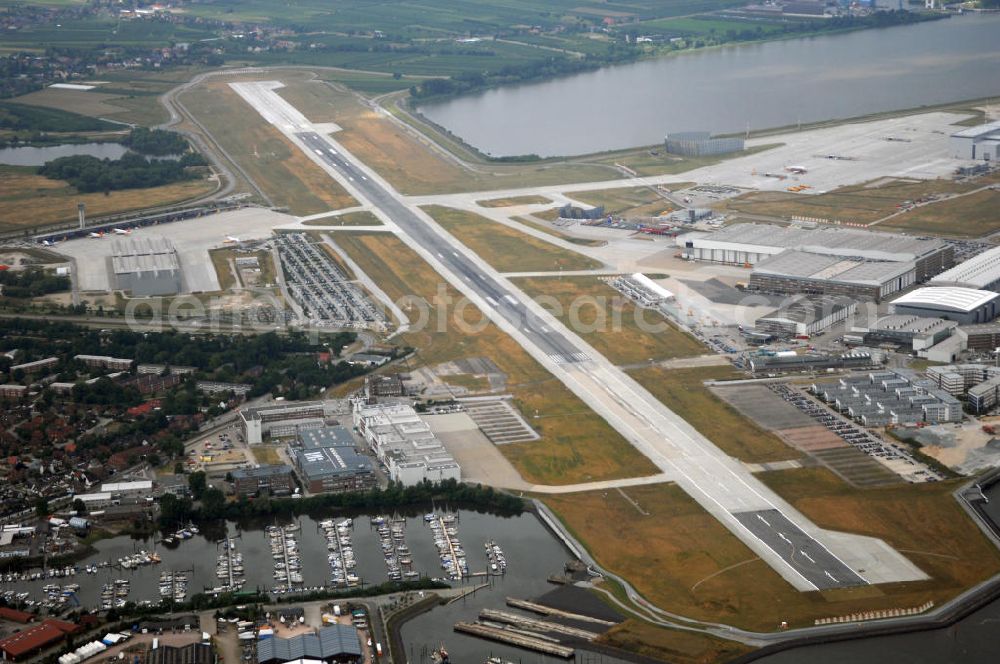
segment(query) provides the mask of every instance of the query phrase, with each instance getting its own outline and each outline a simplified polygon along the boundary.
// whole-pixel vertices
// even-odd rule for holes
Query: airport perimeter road
[[[497,324],[691,496],[796,588],[805,591],[881,582],[907,581],[927,578],[919,569],[881,540],[820,529],[753,476],[744,466],[719,450],[711,442],[509,282],[430,218],[332,139],[319,133],[306,118],[273,91],[282,85],[277,82],[231,83],[232,88],[359,200],[396,224],[400,236],[447,280],[480,307]],[[743,522],[757,514],[772,514],[787,538],[795,537],[793,548],[768,530],[756,532]]]

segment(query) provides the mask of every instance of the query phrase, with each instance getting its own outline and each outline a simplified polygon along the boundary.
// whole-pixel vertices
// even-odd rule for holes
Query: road
[[[881,540],[821,530],[751,474],[742,464],[728,456],[631,378],[607,360],[435,222],[410,198],[405,198],[375,172],[330,137],[317,132],[309,120],[274,91],[283,84],[275,81],[231,83],[231,87],[269,122],[291,140],[357,199],[397,227],[398,236],[421,255],[437,272],[482,309],[500,327],[640,451],[792,585],[802,591],[862,585],[873,582],[899,582],[926,578],[923,572]],[[783,535],[796,538],[791,549],[781,538],[746,525],[747,515],[780,513]],[[810,552],[809,559],[798,554],[803,549]]]

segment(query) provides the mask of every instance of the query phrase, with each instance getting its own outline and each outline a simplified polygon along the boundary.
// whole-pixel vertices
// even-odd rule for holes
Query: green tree
[[[85,502],[80,499],[81,498],[76,498],[73,502],[73,508],[77,515],[83,515],[87,514],[87,510]]]
[[[48,501],[43,497],[38,497],[35,502],[35,510],[36,514],[39,518],[43,518],[49,514],[49,508]]]
[[[224,514],[226,503],[226,498],[222,491],[214,487],[210,487],[204,491],[201,502],[202,506],[202,514],[208,518],[216,518]]]
[[[188,478],[189,487],[194,498],[197,500],[201,499],[206,489],[207,483],[204,471],[196,471],[198,472],[191,473]]]

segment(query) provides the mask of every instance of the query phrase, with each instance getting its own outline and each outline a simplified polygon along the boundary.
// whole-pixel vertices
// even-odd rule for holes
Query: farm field
[[[470,212],[439,206],[426,206],[425,210],[446,230],[475,252],[486,262],[501,272],[516,272],[596,269],[602,266],[600,262],[569,250],[561,248]]]
[[[74,187],[63,181],[52,180],[36,174],[30,169],[11,167],[0,167],[0,230],[26,229],[76,219],[77,215],[77,203],[85,203],[88,216],[94,217],[127,212],[177,203],[209,194],[216,189],[216,183],[207,179],[187,181],[151,188],[113,191],[107,194],[99,193],[79,194]]]
[[[397,303],[406,296],[414,296],[429,305],[428,316],[432,324],[403,335],[399,342],[416,349],[414,366],[433,366],[443,362],[472,357],[488,357],[506,374],[507,386],[518,408],[541,435],[541,439],[533,442],[502,445],[500,449],[528,482],[544,484],[563,484],[656,474],[656,467],[522,349],[514,340],[491,323],[481,324],[478,332],[459,329],[457,313],[447,310],[443,297],[457,298],[459,294],[443,282],[429,265],[398,238],[388,234],[338,233],[336,241],[351,257]],[[461,320],[474,327],[484,321],[481,312],[471,305],[463,310]],[[440,328],[435,324],[440,307],[444,307],[446,325]],[[418,309],[402,305],[405,312],[415,317]]]
[[[659,314],[639,309],[630,301],[596,277],[575,277],[542,277],[515,279],[514,284],[545,307],[603,355],[616,364],[631,364],[699,355],[707,350],[696,339],[676,328]],[[640,321],[654,325],[662,331],[652,333],[643,331]]]

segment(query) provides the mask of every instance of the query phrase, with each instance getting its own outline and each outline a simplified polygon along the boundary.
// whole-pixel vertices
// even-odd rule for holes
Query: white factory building
[[[248,444],[261,444],[265,436],[284,437],[297,435],[301,430],[324,426],[328,414],[324,401],[305,401],[301,402],[279,402],[257,407],[244,407],[239,410],[240,422]]]
[[[897,315],[909,315],[921,317],[938,318],[955,321],[962,325],[990,322],[1000,313],[1000,293],[961,287],[932,287],[918,288],[892,301],[890,311]]]
[[[448,479],[460,480],[460,468],[458,464],[412,407],[404,404],[382,404],[368,405],[358,402],[354,411],[354,425],[363,436],[377,457],[387,469],[391,480],[401,483],[405,486],[412,486],[425,481],[437,482]]]
[[[952,158],[967,160],[987,160],[996,161],[1000,160],[1000,120],[991,123],[974,126],[957,132],[951,135],[949,143]]]
[[[979,254],[936,276],[929,282],[933,285],[948,286],[957,286],[985,290],[1000,290],[1000,246]]]

